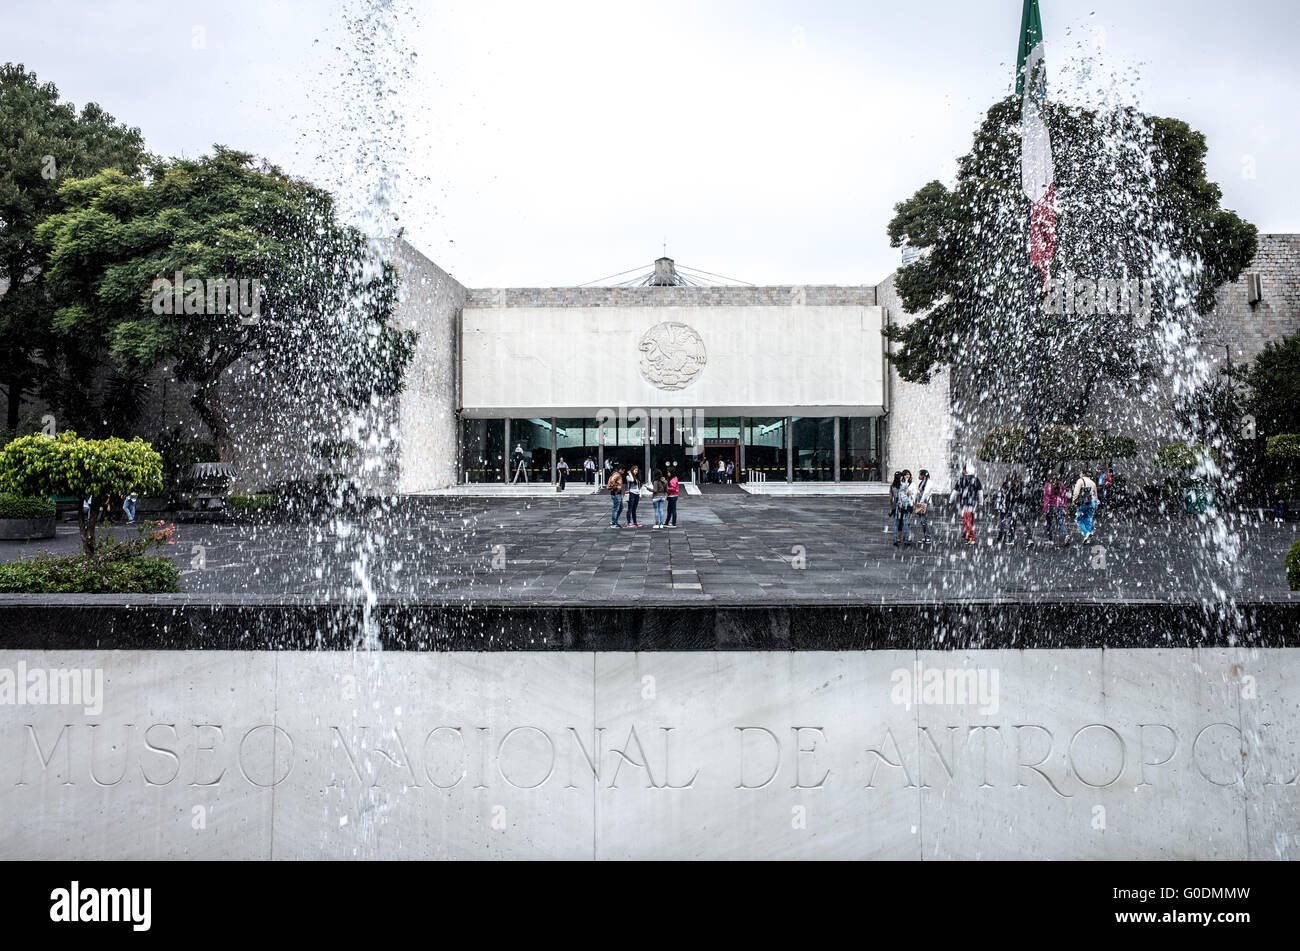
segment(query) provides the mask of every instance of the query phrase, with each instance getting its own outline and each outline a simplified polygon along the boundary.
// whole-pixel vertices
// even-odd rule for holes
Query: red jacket
[[[1042,513],[1046,514],[1050,508],[1054,507],[1065,508],[1067,504],[1067,497],[1062,484],[1062,492],[1058,493],[1054,491],[1053,485],[1050,481],[1044,484]]]
[[[674,475],[668,480],[667,487],[667,493],[668,497],[677,497],[679,494],[679,479]]]

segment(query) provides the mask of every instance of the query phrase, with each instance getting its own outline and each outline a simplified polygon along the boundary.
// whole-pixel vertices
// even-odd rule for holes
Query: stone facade
[[[513,288],[472,289],[467,292],[465,306],[482,308],[503,307],[537,308],[542,307],[699,307],[724,306],[872,306],[877,304],[875,288],[869,286],[837,285],[715,286],[674,286]]]
[[[1251,264],[1237,280],[1220,288],[1210,326],[1207,330],[1205,346],[1208,355],[1218,361],[1229,356],[1234,364],[1252,361],[1268,343],[1300,331],[1300,234],[1270,234],[1259,236],[1258,251]],[[1248,280],[1251,275],[1260,275],[1262,298],[1253,305],[1248,301]]]
[[[948,488],[954,469],[961,464],[955,459],[954,418],[951,408],[950,375],[946,370],[936,374],[928,384],[915,384],[903,380],[891,363],[888,369],[886,429],[883,479],[891,479],[893,471],[910,470],[915,480],[920,469],[928,469],[937,488],[941,490]],[[875,288],[875,293],[884,311],[884,325],[906,325],[917,318],[904,310],[894,287],[894,276],[890,276]]]

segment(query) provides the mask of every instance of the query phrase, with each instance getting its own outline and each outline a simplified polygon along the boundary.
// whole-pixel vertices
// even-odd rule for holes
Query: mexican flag
[[[1055,248],[1054,173],[1050,139],[1044,116],[1046,93],[1043,37],[1038,0],[1024,0],[1017,64],[1017,93],[1022,99],[1021,133],[1022,137],[1021,170],[1023,192],[1032,204],[1030,220],[1030,264],[1042,272],[1045,290],[1050,277],[1050,266]]]

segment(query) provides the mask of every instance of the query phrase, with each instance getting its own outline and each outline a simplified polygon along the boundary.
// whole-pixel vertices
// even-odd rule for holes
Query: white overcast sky
[[[664,248],[681,263],[754,283],[875,283],[898,263],[884,233],[894,205],[930,179],[950,180],[986,107],[1011,88],[1021,0],[626,2],[398,0],[179,2],[168,0],[0,0],[0,59],[22,62],[77,105],[96,100],[122,122],[141,127],[151,152],[194,157],[218,143],[252,152],[338,191],[348,207],[374,208],[377,182],[386,182],[411,242],[470,287],[577,284],[651,262]],[[1052,96],[1082,103],[1118,99],[1186,120],[1209,137],[1209,175],[1223,187],[1225,203],[1268,232],[1300,232],[1300,57],[1300,4],[1292,0],[1091,0],[1041,0]],[[380,55],[357,50],[343,15],[392,8],[399,27],[391,36],[374,36]],[[380,102],[359,84],[382,77]],[[393,62],[409,63],[409,76],[393,75]]]

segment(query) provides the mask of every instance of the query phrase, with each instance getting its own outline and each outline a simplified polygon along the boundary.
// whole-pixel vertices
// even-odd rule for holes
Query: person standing
[[[962,522],[962,537],[968,545],[976,545],[974,522],[977,510],[983,502],[983,488],[981,480],[976,476],[971,466],[968,464],[963,466],[962,473],[953,490],[953,497],[960,510]]]
[[[665,508],[667,496],[667,482],[662,471],[656,469],[652,475],[652,503],[654,514],[654,529],[663,528],[666,522],[665,513]]]
[[[528,480],[527,471],[525,464],[525,455],[521,443],[518,442],[512,454],[512,463],[514,467],[514,474],[511,480],[511,484],[515,484],[521,477],[526,484]]]
[[[919,473],[919,479],[911,493],[913,511],[923,534],[922,543],[925,547],[933,544],[929,522],[928,509],[933,491],[933,487],[928,470],[922,469]]]
[[[1023,499],[1023,490],[1018,473],[1012,471],[1007,474],[995,498],[995,509],[998,515],[997,543],[1001,545],[1005,540],[1014,545],[1016,525]]]
[[[638,466],[633,465],[628,469],[624,482],[624,486],[627,493],[627,510],[625,518],[627,527],[640,527],[637,517],[641,480]]]
[[[665,522],[665,527],[677,527],[677,510],[680,485],[678,477],[674,471],[667,480],[666,489],[667,510]]]
[[[734,462],[728,461],[726,464],[725,474],[726,472],[726,484],[734,484]]]
[[[564,458],[560,457],[556,465],[558,482],[557,491],[564,491],[566,486],[567,479],[568,465]]]
[[[904,470],[899,475],[898,497],[895,507],[895,539],[893,543],[895,547],[904,544],[910,547],[910,518],[912,510],[913,500],[911,488],[911,475],[909,470]]]
[[[615,471],[610,476],[606,484],[606,489],[610,493],[612,504],[610,527],[619,529],[618,519],[623,507],[623,500],[624,486],[622,477],[620,472]]]
[[[595,470],[596,466],[592,457],[588,456],[584,461],[584,474],[585,482],[588,486],[594,484]]]
[[[1075,519],[1084,543],[1089,543],[1093,534],[1093,518],[1095,513],[1098,490],[1097,484],[1088,476],[1086,469],[1081,467],[1079,471],[1079,477],[1072,490],[1071,499],[1075,506]]]
[[[1067,502],[1065,489],[1060,474],[1050,479],[1044,484],[1042,510],[1047,519],[1047,535],[1049,544],[1055,544],[1055,535],[1059,531],[1064,544],[1068,546],[1069,540],[1064,523],[1064,515]]]

